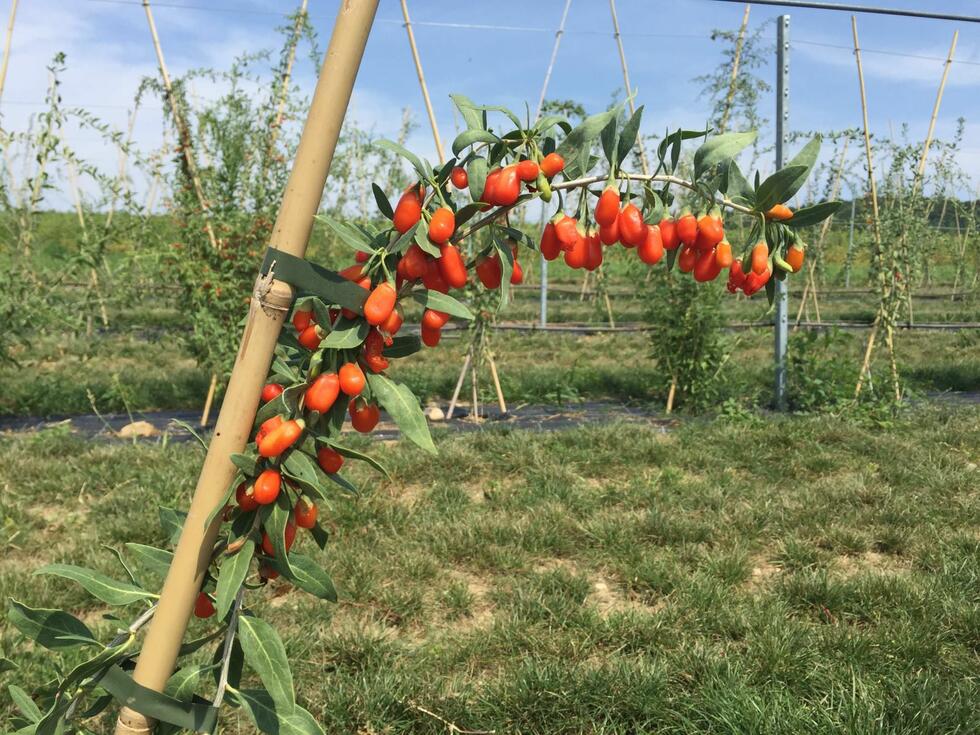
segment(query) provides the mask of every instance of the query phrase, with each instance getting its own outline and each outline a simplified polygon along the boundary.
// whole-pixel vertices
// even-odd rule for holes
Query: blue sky
[[[66,104],[84,106],[114,125],[123,128],[138,80],[157,71],[143,12],[137,0],[24,0],[18,13],[10,68],[1,107],[7,129],[22,129],[43,99],[47,61],[59,49],[68,54],[63,93]],[[445,145],[456,131],[448,93],[459,90],[477,101],[520,107],[537,101],[564,0],[512,1],[409,0],[416,34]],[[715,68],[721,49],[708,39],[712,28],[737,29],[744,6],[705,0],[619,0],[617,6],[633,83],[647,111],[644,130],[660,132],[666,126],[701,127],[709,107],[691,78]],[[950,40],[957,23],[861,15],[859,23],[873,133],[887,135],[907,123],[914,138],[924,137]],[[849,14],[797,9],[791,10],[791,129],[822,129],[860,126],[861,117]],[[246,0],[169,0],[154,9],[167,62],[175,75],[196,66],[225,67],[238,53],[276,47],[278,17],[299,3]],[[382,0],[356,87],[351,114],[381,135],[395,135],[404,106],[413,109],[418,126],[409,144],[431,158],[434,152],[397,0]],[[606,0],[573,0],[548,97],[579,99],[591,110],[602,109],[623,84]],[[949,137],[960,115],[969,121],[961,164],[976,179],[980,164],[980,24],[959,24],[959,42],[936,132]],[[875,4],[906,8],[938,8],[959,14],[980,14],[979,1],[876,0]],[[112,167],[116,155],[91,133],[72,132],[72,142],[84,156]],[[161,141],[159,105],[140,111],[136,139],[149,149]],[[337,0],[310,0],[311,16],[325,46],[338,4]],[[485,30],[426,26],[426,22],[499,25],[531,30]],[[295,79],[303,89],[311,92],[314,78],[310,61],[302,58]],[[756,5],[751,12],[752,28],[780,13],[776,8]],[[203,98],[217,92],[202,83],[196,91]],[[772,99],[763,101],[770,119]],[[0,10],[5,21],[10,0]]]

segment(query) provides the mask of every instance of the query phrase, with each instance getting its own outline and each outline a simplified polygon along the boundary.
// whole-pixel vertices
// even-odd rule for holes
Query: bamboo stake
[[[856,20],[856,16],[852,16],[852,31],[855,55],[856,59],[863,118],[863,131],[873,219],[872,228],[876,254],[874,255],[880,262],[883,256],[880,226],[877,193],[869,131],[867,100],[861,59]],[[861,369],[855,389],[855,398],[859,397],[865,376],[869,366],[876,336],[882,317],[882,307],[880,306],[875,318],[869,336]],[[883,284],[882,301],[887,295],[887,285]]]
[[[724,133],[727,125],[735,95],[737,86],[737,78],[740,62],[740,58],[742,50],[750,12],[750,4],[746,3],[740,28],[736,42],[735,52],[726,100],[722,118],[719,124],[718,134]]]
[[[282,86],[270,136],[269,149],[270,155],[274,149],[279,131],[283,122],[293,66],[300,37],[307,14],[308,0],[302,0],[302,4],[293,29],[293,34],[290,40],[290,46],[287,59],[287,65],[281,82]]]
[[[253,293],[242,341],[201,474],[160,598],[157,611],[149,628],[133,676],[135,683],[161,692],[172,673],[192,609],[207,569],[221,521],[205,528],[206,518],[222,499],[236,472],[229,455],[242,451],[249,437],[263,386],[280,331],[292,301],[292,290],[286,283],[260,278]],[[304,256],[350,96],[379,0],[347,0],[340,8],[274,228],[269,245],[298,257]],[[117,724],[116,735],[145,735],[153,726],[146,716],[124,707]]]
[[[614,28],[614,37],[616,41],[623,74],[627,98],[631,114],[635,114],[635,105],[629,75],[628,66],[622,41],[615,4],[615,0],[609,0],[612,20]],[[648,167],[646,157],[645,148],[643,144],[642,135],[638,133],[637,140],[640,156],[641,168],[644,175],[648,175]]]
[[[413,31],[406,0],[401,0],[402,12],[415,67],[419,81],[435,144],[440,163],[446,162],[445,156],[427,86]]]
[[[542,86],[535,116],[535,120],[539,119],[542,111],[546,93],[550,80],[563,34],[567,18],[571,3],[571,0],[566,0],[559,25],[556,32],[551,55]]]
[[[943,70],[927,133],[917,171],[917,176],[913,183],[913,197],[920,185],[925,173],[928,153],[930,148],[949,72],[958,40],[958,29],[954,32]]]
[[[70,189],[83,241],[88,242],[88,230],[81,199],[77,178],[77,173],[73,160],[68,160],[66,166]],[[108,327],[109,323],[106,305],[102,292],[96,269],[91,266],[90,271],[90,282],[95,292],[100,309],[100,317],[104,328]],[[91,321],[86,332],[91,336]]]
[[[10,53],[12,44],[12,36],[18,4],[18,0],[12,0],[11,9],[9,14],[4,46],[2,61],[0,65],[0,99],[2,96],[8,69]]]
[[[471,365],[471,376],[472,398],[472,410],[471,419],[476,422],[480,421],[477,378],[477,371],[476,360],[474,360]]]
[[[452,418],[465,378],[468,369],[473,355],[473,345],[472,342],[466,355],[463,366],[456,384],[446,415],[446,421]]]
[[[206,427],[208,423],[213,401],[216,391],[218,377],[217,373],[212,373],[210,383],[200,421],[200,427]]]
[[[125,144],[120,148],[119,155],[119,163],[118,178],[119,184],[127,194],[129,189],[128,184],[127,170],[128,160],[128,150],[132,140],[138,108],[138,104],[135,104],[129,119]],[[114,192],[109,207],[105,223],[105,229],[107,233],[111,226],[118,197],[115,191]]]
[[[186,170],[191,179],[197,200],[205,216],[205,227],[211,247],[217,249],[218,245],[210,220],[209,213],[196,163],[193,156],[192,138],[185,122],[180,113],[179,106],[175,97],[150,5],[148,0],[142,0],[159,66],[167,98],[178,134],[179,141],[183,154]]]
[[[677,380],[676,376],[673,376],[669,390],[665,410],[665,414],[670,414],[672,411],[676,393],[677,384]]]
[[[805,308],[808,295],[812,291],[811,297],[817,316],[817,320],[821,321],[819,314],[819,305],[816,293],[816,284],[814,274],[814,265],[811,261],[808,271],[808,280],[806,284],[794,327],[794,332],[799,327],[801,316]],[[839,196],[843,169],[849,138],[845,137],[838,161],[829,199],[834,200]],[[817,241],[817,254],[822,253],[823,245],[833,219],[833,215],[823,221]]]
[[[505,415],[508,413],[501,384],[499,378],[495,360],[493,354],[487,350],[487,358],[489,363],[491,374],[501,413]]]

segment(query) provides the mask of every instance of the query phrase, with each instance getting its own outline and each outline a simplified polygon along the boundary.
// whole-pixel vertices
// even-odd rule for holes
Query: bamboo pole
[[[472,342],[466,355],[463,366],[456,384],[454,390],[446,415],[446,421],[452,418],[466,375],[468,369],[473,356],[473,345]]]
[[[286,68],[281,82],[282,86],[270,136],[269,153],[271,154],[274,149],[278,134],[283,122],[292,72],[295,60],[296,52],[304,23],[307,16],[308,0],[302,0],[301,7],[294,26],[289,49]]]
[[[724,133],[728,122],[737,87],[737,77],[740,64],[740,59],[749,18],[751,5],[746,3],[739,32],[737,37],[735,51],[723,115],[719,125],[718,134]]]
[[[78,185],[77,172],[73,160],[68,160],[66,166],[70,189],[83,241],[88,243],[89,233],[82,203],[80,190]],[[90,267],[90,282],[95,292],[100,310],[100,318],[104,328],[109,327],[109,322],[106,305],[97,273],[95,267]],[[88,333],[91,337],[91,323],[89,322]]]
[[[161,692],[173,670],[192,609],[204,578],[220,526],[220,519],[205,529],[206,518],[221,500],[236,472],[229,455],[242,451],[249,438],[260,395],[281,328],[292,302],[292,289],[285,283],[259,278],[253,295],[240,349],[234,365],[212,439],[168,575],[133,674],[135,683]],[[348,0],[340,6],[329,45],[269,244],[299,258],[304,256],[350,96],[379,0]],[[117,724],[116,735],[145,735],[153,727],[147,717],[124,707]]]
[[[442,145],[422,66],[413,31],[406,0],[401,0],[401,7],[409,43],[423,98],[430,124],[437,153],[441,164],[446,161]]]
[[[881,262],[883,254],[882,250],[877,193],[869,131],[867,100],[860,51],[856,20],[856,16],[852,16],[852,32],[859,84],[863,121],[863,131],[873,219],[872,226],[873,238],[875,246],[875,257]],[[869,335],[861,368],[855,390],[855,398],[859,397],[870,362],[878,329],[882,318],[882,309],[880,305]],[[887,294],[887,285],[883,285],[882,301]]]
[[[200,421],[200,427],[206,427],[208,423],[214,397],[216,392],[218,377],[217,373],[212,373],[210,383]]]
[[[812,292],[812,301],[817,314],[817,320],[821,321],[819,314],[819,305],[816,293],[816,285],[814,275],[814,264],[811,260],[808,270],[808,280],[806,284],[794,327],[794,332],[799,327],[801,316],[806,305],[808,293]],[[829,200],[836,200],[840,190],[843,169],[849,138],[845,136],[837,165],[834,180],[831,187]],[[822,222],[817,242],[817,254],[821,253],[826,236],[833,219],[833,215]]]
[[[615,4],[615,0],[609,0],[612,20],[614,29],[614,37],[616,41],[623,74],[624,82],[626,89],[627,99],[631,114],[635,114],[635,105],[629,75],[628,66],[622,41]],[[638,133],[637,140],[640,156],[641,168],[644,175],[648,175],[648,167],[646,157],[645,148],[643,144],[642,135]]]
[[[209,216],[209,210],[205,200],[203,189],[196,163],[193,156],[192,138],[180,111],[172,86],[150,5],[148,0],[142,0],[166,94],[176,128],[185,163],[186,171],[191,179],[197,200],[205,216],[205,227],[211,247],[217,249],[218,245]]]
[[[0,64],[0,98],[2,98],[7,73],[9,64],[9,60],[12,43],[12,37],[18,4],[18,0],[12,0],[10,13],[8,19],[2,61]]]
[[[955,30],[952,39],[943,70],[927,133],[917,171],[917,175],[913,185],[913,197],[920,185],[925,173],[928,153],[930,148],[949,72],[954,55],[958,39],[958,30]]]
[[[118,177],[119,185],[125,191],[129,191],[127,174],[128,156],[128,149],[131,144],[139,105],[137,103],[134,107],[128,121],[127,134],[124,146],[120,147],[119,156],[119,164]],[[105,224],[105,229],[107,233],[111,226],[118,197],[115,190],[110,202]]]
[[[506,404],[498,374],[495,360],[493,355],[488,349],[487,356],[492,378],[500,409],[502,414],[508,414]]]
[[[571,0],[566,0],[559,25],[556,32],[551,54],[543,82],[535,115],[535,120],[540,118],[547,90],[558,53],[571,3]]]

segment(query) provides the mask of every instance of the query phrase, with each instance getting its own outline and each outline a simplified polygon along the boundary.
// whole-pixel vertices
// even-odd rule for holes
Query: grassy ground
[[[553,434],[509,433],[437,438],[441,454],[433,461],[406,445],[378,448],[392,472],[391,482],[356,471],[353,478],[371,483],[361,500],[338,499],[326,515],[334,536],[325,556],[342,596],[338,605],[319,604],[277,582],[270,595],[252,594],[253,606],[282,630],[303,700],[330,732],[439,733],[447,728],[416,707],[428,709],[464,728],[533,733],[629,732],[905,733],[978,731],[980,627],[980,474],[980,409],[931,407],[882,424],[838,417],[691,422],[668,434],[631,426],[598,427]],[[95,624],[103,611],[73,585],[28,575],[40,563],[69,560],[120,574],[100,544],[165,543],[153,511],[158,504],[185,506],[202,456],[194,446],[101,444],[51,432],[3,438],[0,471],[0,589],[30,604],[67,607]],[[53,674],[48,654],[28,653],[0,621],[0,647],[24,666],[17,679],[36,686]],[[250,729],[232,715],[228,731]]]

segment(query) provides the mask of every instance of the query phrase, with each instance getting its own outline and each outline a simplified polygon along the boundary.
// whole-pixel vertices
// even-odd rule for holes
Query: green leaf
[[[707,136],[709,129],[701,130],[687,130],[679,129],[673,133],[667,134],[660,142],[658,148],[658,156],[662,161],[667,157],[668,148],[675,147],[679,155],[680,146],[683,141]],[[675,159],[671,170],[676,167],[676,161]]]
[[[755,193],[742,173],[736,161],[734,159],[729,162],[724,180],[724,188],[720,189],[724,193],[731,199],[737,203],[744,204],[751,207],[755,201]]]
[[[775,297],[776,279],[774,276],[769,278],[765,285],[765,290],[768,301],[770,307],[773,305]]]
[[[155,572],[162,574],[166,574],[169,570],[173,557],[173,552],[155,547],[136,543],[129,542],[124,545],[137,557],[137,561]]]
[[[245,476],[252,477],[258,474],[260,464],[258,456],[254,454],[233,453],[229,456],[232,462]]]
[[[387,197],[381,188],[376,183],[372,183],[372,189],[376,202],[381,213],[388,219],[393,219],[394,213],[393,209]]]
[[[294,416],[298,410],[298,402],[307,387],[304,381],[288,387],[278,396],[260,407],[255,418],[254,428],[258,428],[265,421],[277,415]]]
[[[26,636],[46,648],[53,650],[83,645],[82,641],[87,640],[93,645],[100,645],[92,633],[82,621],[63,611],[51,609],[35,609],[11,599],[9,603],[7,621]]]
[[[245,479],[245,475],[240,471],[238,471],[232,481],[226,489],[222,497],[209,514],[204,525],[205,529],[209,528],[218,516],[219,514],[223,514],[225,510],[228,506],[238,487]],[[258,474],[258,467],[255,473]]]
[[[453,297],[434,290],[424,289],[413,291],[412,295],[414,300],[423,307],[439,311],[468,320],[473,320],[475,317],[471,311],[464,305]]]
[[[350,320],[341,318],[337,325],[337,328],[330,332],[321,342],[320,349],[350,349],[360,346],[364,341],[370,329],[370,325],[364,319]]]
[[[169,537],[169,544],[176,544],[179,539],[187,513],[163,506],[159,506],[158,509],[159,520],[164,531]]]
[[[644,106],[640,105],[624,126],[621,131],[617,149],[617,156],[616,167],[618,168],[625,159],[635,144],[638,136]]]
[[[841,208],[843,202],[837,201],[829,201],[796,210],[792,218],[781,223],[792,228],[797,228],[815,225],[832,216]]]
[[[51,564],[36,570],[33,575],[53,575],[69,579],[78,583],[91,594],[106,603],[112,605],[123,605],[157,596],[129,583],[120,582],[100,573],[79,566],[62,564]]]
[[[782,203],[787,201],[793,197],[799,190],[803,186],[819,155],[821,144],[821,136],[815,135],[797,154],[794,158],[787,163],[787,168],[791,167],[800,166],[804,167],[797,180],[788,185],[785,189],[783,198],[775,203]]]
[[[776,204],[785,201],[789,198],[786,193],[795,183],[801,174],[805,176],[807,169],[803,166],[789,166],[774,173],[764,180],[757,190],[755,206],[757,211],[765,212]]]
[[[220,566],[216,588],[216,607],[218,618],[223,619],[230,609],[238,592],[248,573],[255,550],[255,543],[250,537],[235,554],[225,557]]]
[[[406,357],[421,351],[421,341],[418,335],[402,335],[393,337],[393,344],[385,347],[382,352],[384,357],[396,359]]]
[[[355,250],[368,253],[372,253],[373,249],[370,244],[370,240],[362,232],[339,221],[328,215],[318,215],[318,219],[322,222],[345,244]]]
[[[600,141],[602,149],[611,170],[615,168],[616,164],[614,159],[616,155],[616,147],[618,140],[619,131],[617,118],[613,118],[600,132]]]
[[[344,457],[364,462],[383,474],[390,479],[390,475],[385,467],[379,462],[371,456],[353,449],[349,447],[339,444],[332,440],[326,440],[322,442],[328,445]]]
[[[465,95],[455,93],[449,95],[452,100],[459,110],[469,129],[484,130],[483,116],[474,103]]]
[[[417,398],[406,385],[395,383],[382,374],[368,372],[367,378],[373,394],[390,415],[405,436],[423,449],[433,454],[437,452],[429,431],[428,425]]]
[[[282,570],[283,574],[293,581],[300,588],[319,598],[333,602],[337,602],[337,594],[331,579],[313,559],[304,555],[295,553],[290,555],[290,571]]]
[[[16,664],[11,660],[6,658],[0,657],[0,673],[4,673],[10,671],[16,670],[18,668]]]
[[[453,154],[457,156],[466,148],[476,143],[484,143],[493,144],[500,143],[501,139],[497,136],[487,131],[479,129],[468,129],[457,136],[452,145]]]
[[[32,722],[38,722],[41,718],[43,713],[27,692],[15,685],[11,684],[8,688],[12,701],[19,711]]]
[[[291,451],[284,461],[282,468],[286,475],[308,490],[321,497],[325,491],[320,479],[320,474],[314,461],[305,453],[298,451]]]
[[[695,179],[699,178],[705,172],[717,165],[733,158],[743,149],[754,142],[757,136],[757,131],[727,133],[709,138],[694,154],[694,163]]]
[[[479,201],[483,194],[488,171],[488,165],[487,160],[481,157],[477,157],[471,161],[467,167],[468,185],[469,191],[474,203]],[[457,220],[457,226],[460,221]]]
[[[385,139],[380,139],[374,143],[379,147],[387,149],[403,157],[410,162],[418,175],[423,179],[427,178],[427,170],[422,161],[414,154],[396,142]]]
[[[285,649],[282,642],[274,628],[264,620],[248,615],[244,615],[239,618],[239,635],[246,661],[259,677],[277,707],[282,711],[291,712],[295,706],[295,697],[292,678]]]
[[[290,565],[285,539],[286,528],[292,519],[292,509],[290,500],[286,492],[281,492],[274,504],[267,506],[269,514],[264,523],[265,530],[272,544],[276,560],[283,570],[288,573]]]
[[[578,162],[582,155],[588,151],[595,139],[612,119],[618,116],[619,107],[591,116],[571,131],[557,148],[557,153],[563,157],[566,162],[565,177],[571,179],[584,172]]]
[[[269,735],[324,735],[324,731],[309,712],[298,705],[289,709],[277,704],[267,692],[260,690],[238,690],[235,696],[249,715],[255,725],[260,731]]]
[[[422,222],[419,221],[390,244],[386,247],[389,253],[400,253],[407,249],[416,236],[416,233]]]

